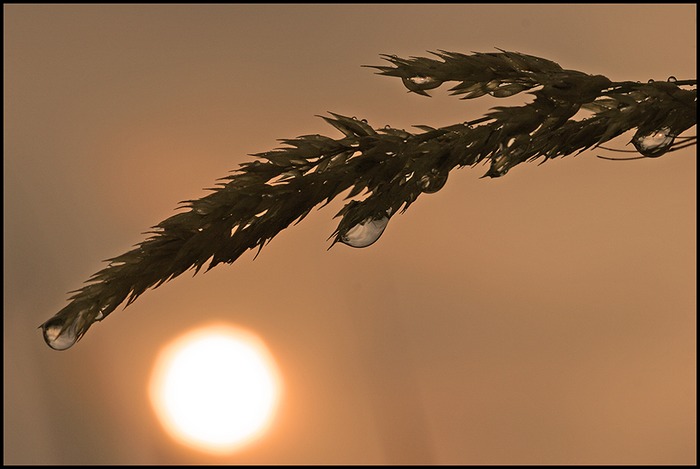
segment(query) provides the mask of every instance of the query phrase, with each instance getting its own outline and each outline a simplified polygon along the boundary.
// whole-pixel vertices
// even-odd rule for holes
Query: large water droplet
[[[673,143],[676,136],[671,134],[671,130],[667,127],[654,131],[641,133],[637,131],[632,140],[632,142],[638,152],[647,157],[659,157],[666,153]]]
[[[77,327],[78,321],[74,321],[70,324],[66,325],[64,319],[60,318],[53,318],[41,325],[45,342],[54,350],[66,350],[76,343],[79,337],[77,333]]]
[[[387,226],[389,220],[388,216],[382,216],[378,218],[369,218],[348,229],[345,233],[340,234],[339,240],[346,245],[357,248],[367,247],[377,241]]]
[[[673,83],[677,82],[677,78],[674,76],[669,76],[667,80],[668,82]]]
[[[440,171],[434,168],[429,171],[429,173],[421,177],[419,184],[422,192],[430,194],[439,191],[445,184],[447,180],[448,176],[448,171]]]
[[[432,77],[420,76],[409,77],[411,78],[402,77],[403,83],[405,87],[411,91],[427,96],[430,96],[424,91],[439,87],[443,82]]]

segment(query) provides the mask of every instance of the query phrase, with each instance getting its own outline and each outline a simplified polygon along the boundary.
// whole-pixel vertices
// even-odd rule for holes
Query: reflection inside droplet
[[[339,240],[346,245],[357,248],[367,247],[377,241],[387,226],[389,219],[386,215],[378,218],[369,218],[357,224],[349,229],[344,233],[340,234]]]
[[[434,168],[427,174],[422,176],[419,182],[420,187],[423,192],[428,194],[438,192],[445,184],[447,180],[448,176],[448,171],[440,171]]]
[[[66,326],[64,320],[60,318],[53,318],[41,325],[43,332],[44,340],[53,350],[66,350],[76,343],[78,339],[77,328],[77,321],[74,321],[70,324]]]
[[[654,131],[642,133],[638,131],[633,138],[632,142],[638,152],[647,157],[658,157],[666,153],[674,142],[676,136],[671,134],[671,130],[667,127]]]
[[[415,76],[417,77],[412,77],[407,80],[409,80],[415,84],[420,85],[432,84],[436,82],[435,78],[429,77],[425,77]]]

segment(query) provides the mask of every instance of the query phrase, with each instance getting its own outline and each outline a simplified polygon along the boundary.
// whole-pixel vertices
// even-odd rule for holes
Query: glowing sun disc
[[[262,341],[253,334],[225,325],[215,325],[197,329],[178,338],[164,348],[156,360],[149,387],[150,399],[158,417],[167,432],[178,441],[192,447],[212,453],[228,453],[258,437],[267,429],[277,407],[280,395],[280,381],[273,359]]]

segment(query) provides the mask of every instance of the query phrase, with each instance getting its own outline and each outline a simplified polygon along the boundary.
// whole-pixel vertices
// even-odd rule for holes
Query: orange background
[[[487,167],[454,171],[443,191],[421,197],[405,214],[393,217],[381,240],[364,250],[338,245],[326,251],[343,201],[337,200],[276,237],[253,262],[253,253],[203,275],[182,275],[96,325],[68,352],[51,351],[36,327],[66,304],[67,294],[104,265],[101,261],[130,249],[150,227],[171,215],[179,201],[198,197],[251,154],[278,147],[277,139],[313,133],[340,135],[315,115],[330,111],[366,119],[376,127],[441,126],[479,117],[492,106],[518,102],[488,98],[461,102],[439,87],[430,99],[408,93],[397,79],[378,76],[361,64],[382,65],[379,53],[420,56],[437,49],[462,52],[508,49],[548,58],[566,67],[621,80],[696,78],[696,5],[625,5],[346,5],[4,6],[5,97],[4,160],[4,462],[8,464],[353,463],[531,464],[695,464],[696,453],[696,147],[651,160],[612,162],[594,158],[601,150],[546,163],[521,165],[499,180],[480,179]],[[183,448],[165,436],[149,405],[146,389],[152,365],[162,345],[192,327],[222,319],[258,333],[276,357],[286,387],[281,409],[268,435],[228,458],[209,456]]]

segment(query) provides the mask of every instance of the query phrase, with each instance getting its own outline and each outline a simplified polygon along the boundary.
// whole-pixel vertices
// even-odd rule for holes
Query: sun
[[[226,325],[211,325],[194,330],[176,339],[162,350],[156,361],[149,386],[150,399],[158,417],[166,431],[179,442],[203,451],[220,454],[232,452],[260,436],[270,424],[279,403],[281,388],[279,376],[275,363],[263,342],[252,333]]]

